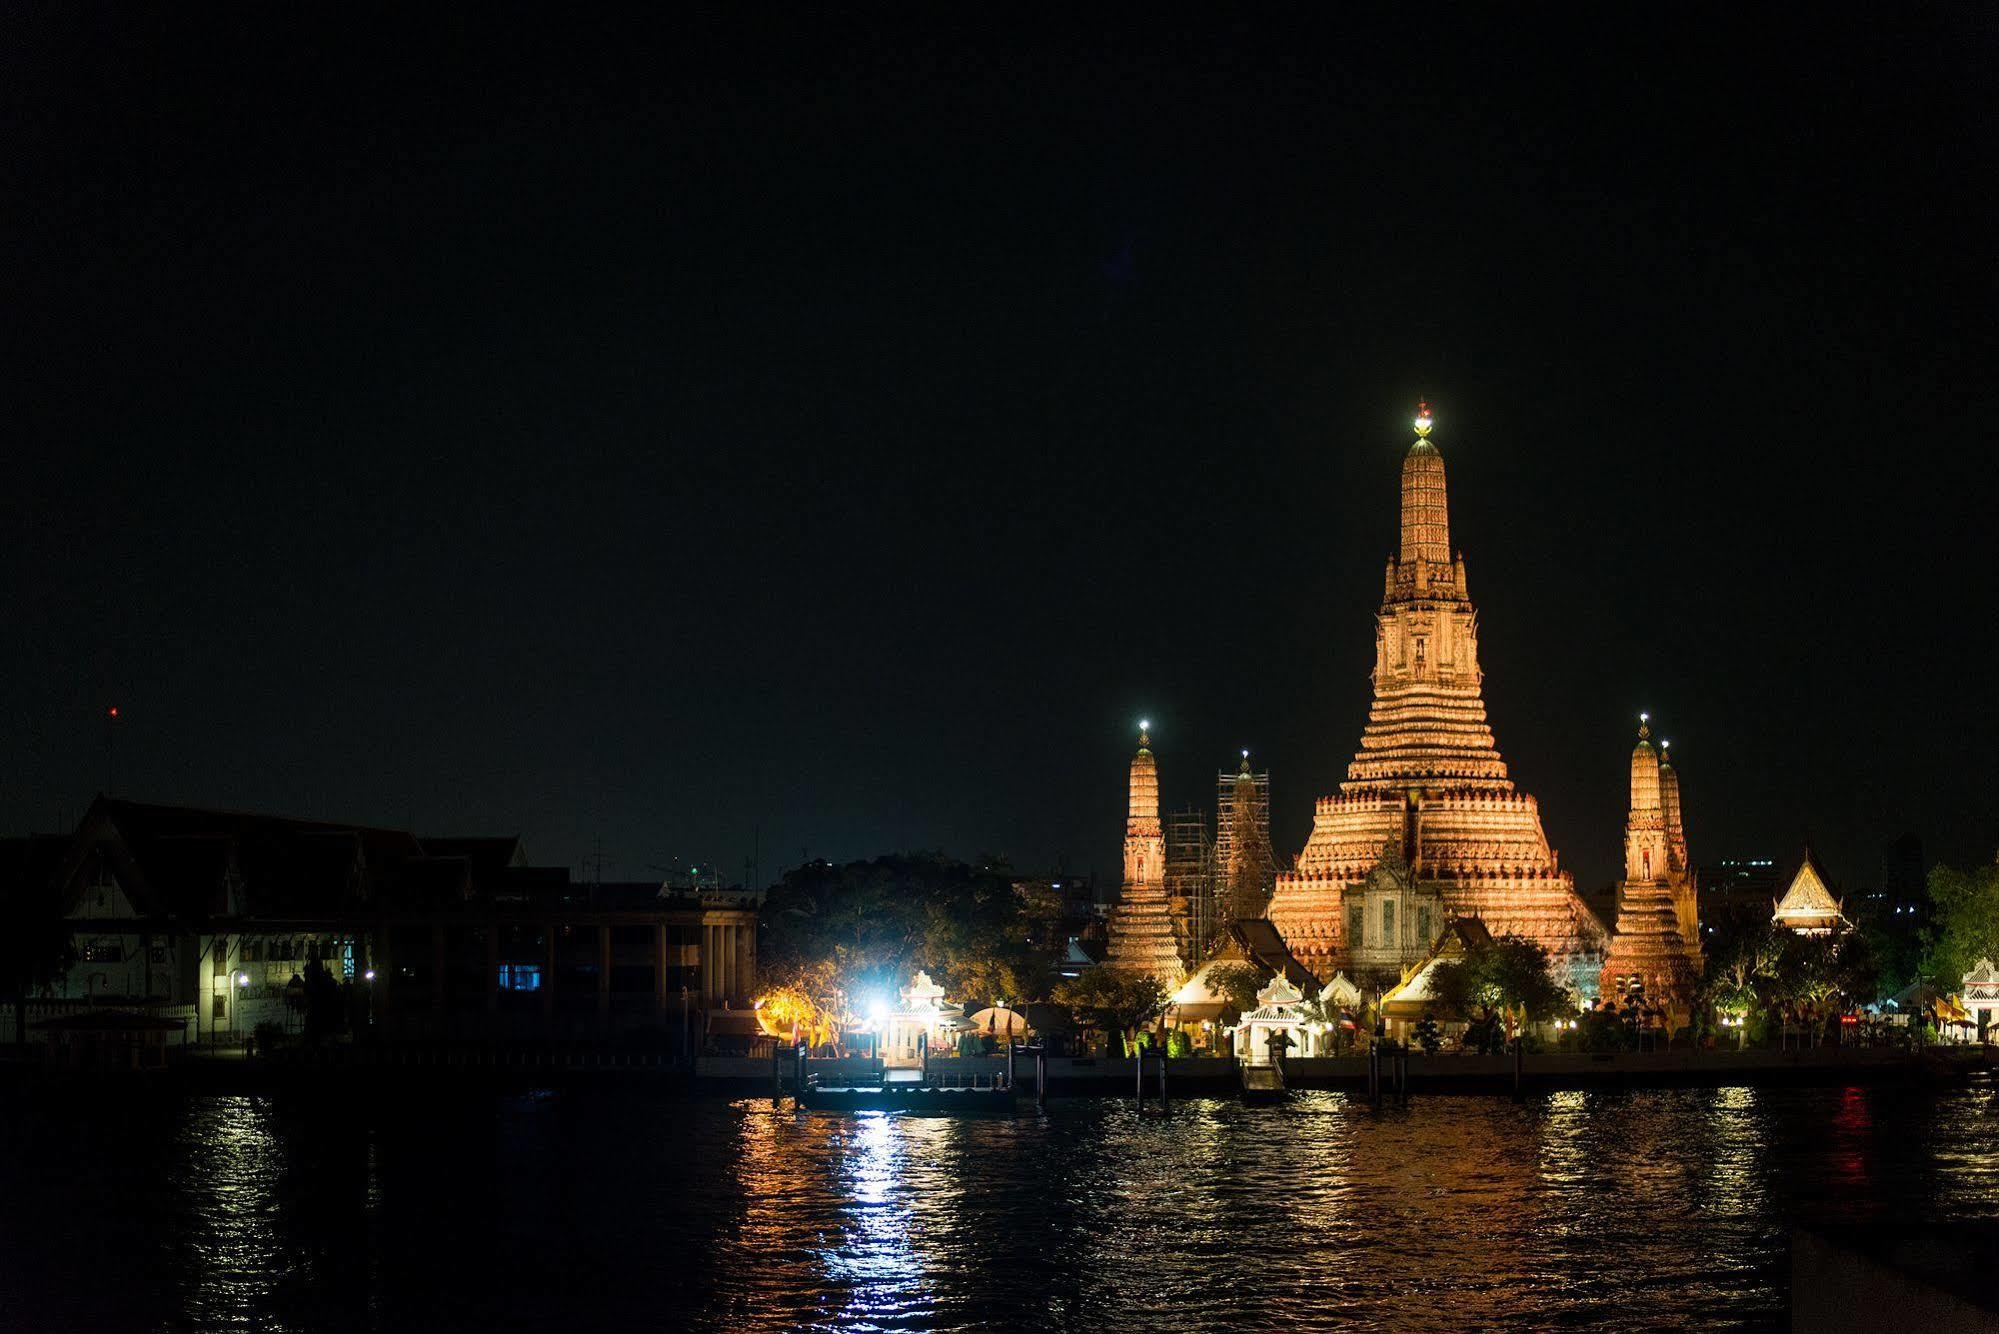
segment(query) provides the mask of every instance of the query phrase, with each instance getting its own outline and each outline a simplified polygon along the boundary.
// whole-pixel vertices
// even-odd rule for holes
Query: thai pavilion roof
[[[1832,893],[1807,850],[1787,890],[1775,906],[1773,919],[1779,923],[1801,920],[1818,921],[1843,918],[1842,903]]]

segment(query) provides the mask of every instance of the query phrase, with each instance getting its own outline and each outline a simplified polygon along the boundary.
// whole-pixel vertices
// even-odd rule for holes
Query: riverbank
[[[162,1072],[70,1075],[19,1062],[0,1063],[0,1078],[12,1084],[92,1080],[203,1092],[256,1092],[270,1090],[464,1088],[512,1091],[566,1087],[640,1087],[680,1093],[732,1097],[795,1093],[795,1065],[790,1059],[703,1056],[689,1066],[664,1056],[607,1050],[509,1051],[386,1045],[248,1059],[236,1051],[182,1053]],[[1827,1086],[1958,1083],[1992,1069],[1992,1054],[1984,1047],[1940,1047],[1921,1050],[1826,1047],[1800,1050],[1539,1053],[1520,1057],[1411,1053],[1406,1062],[1408,1096],[1618,1088]],[[1043,1057],[1023,1048],[1010,1063],[1006,1056],[939,1059],[927,1073],[931,1082],[989,1083],[1011,1077],[1023,1095],[1042,1095],[1039,1080],[1045,1070],[1047,1097],[1134,1096],[1139,1078],[1135,1061],[1125,1058]],[[1234,1060],[1183,1056],[1163,1063],[1165,1096],[1234,1096],[1240,1084]],[[1291,1059],[1283,1067],[1289,1088],[1366,1094],[1369,1062],[1363,1057]],[[877,1077],[879,1067],[865,1060],[813,1060],[807,1071],[829,1082]],[[1160,1096],[1162,1062],[1156,1056],[1146,1062],[1145,1095]],[[1384,1063],[1384,1094],[1393,1096],[1395,1076]],[[890,1077],[921,1079],[923,1071],[894,1071]]]

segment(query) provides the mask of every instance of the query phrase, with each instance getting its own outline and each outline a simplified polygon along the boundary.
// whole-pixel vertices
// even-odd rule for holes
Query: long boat
[[[903,1112],[925,1114],[987,1114],[1012,1112],[1015,1105],[1015,1092],[1010,1086],[986,1087],[940,1087],[905,1082],[847,1085],[823,1085],[808,1077],[798,1102],[806,1110],[846,1113],[867,1112]]]

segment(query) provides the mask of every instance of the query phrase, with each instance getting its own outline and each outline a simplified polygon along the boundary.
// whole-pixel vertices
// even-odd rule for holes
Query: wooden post
[[[805,1089],[807,1057],[807,1045],[801,1041],[794,1048],[795,1060],[794,1098],[802,1102],[802,1096]]]
[[[919,1035],[920,1048],[921,1074],[920,1080],[921,1086],[926,1087],[930,1085],[928,1032],[926,1030]]]
[[[782,1086],[782,1080],[779,1049],[774,1041],[771,1056],[771,1098],[774,1104],[778,1102],[781,1096]]]
[[[1007,1085],[1010,1090],[1015,1089],[1018,1043],[1009,1036],[1007,1052]]]
[[[1141,1113],[1143,1109],[1144,1097],[1143,1075],[1145,1060],[1145,1049],[1141,1046],[1137,1046],[1135,1053],[1135,1068],[1136,1072],[1135,1095],[1135,1105]]]
[[[1047,1067],[1045,1050],[1038,1050],[1036,1054],[1036,1082],[1037,1104],[1045,1104],[1047,1089]]]
[[[1158,1065],[1158,1099],[1162,1111],[1167,1109],[1168,1101],[1168,1054],[1162,1049]]]
[[[1516,1037],[1514,1044],[1514,1063],[1513,1096],[1514,1100],[1519,1101],[1523,1098],[1522,1084],[1524,1061],[1524,1044],[1520,1038]]]

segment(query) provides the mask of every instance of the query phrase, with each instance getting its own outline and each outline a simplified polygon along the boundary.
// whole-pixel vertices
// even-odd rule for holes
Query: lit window
[[[541,966],[534,964],[503,964],[498,967],[498,985],[501,990],[522,991],[538,991],[541,985]]]

